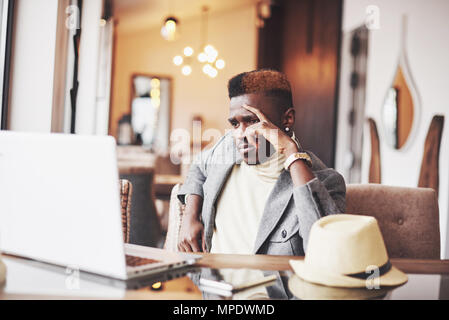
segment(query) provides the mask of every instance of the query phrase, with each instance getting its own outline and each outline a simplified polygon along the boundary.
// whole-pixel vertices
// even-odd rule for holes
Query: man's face
[[[230,101],[230,114],[228,120],[233,128],[233,135],[238,151],[242,156],[244,161],[249,164],[258,164],[264,162],[264,160],[272,154],[273,150],[273,146],[269,143],[261,136],[255,137],[256,145],[250,144],[245,134],[246,128],[259,122],[258,117],[253,113],[242,106],[247,105],[258,109],[274,124],[280,128],[282,114],[276,98],[264,96],[263,94],[246,94],[241,96],[233,97]]]

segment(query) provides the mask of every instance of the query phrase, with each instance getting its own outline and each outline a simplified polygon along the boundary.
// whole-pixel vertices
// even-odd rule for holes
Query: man
[[[229,80],[228,87],[230,102],[230,115],[228,120],[232,127],[232,131],[221,138],[215,146],[201,154],[199,159],[192,165],[187,178],[177,195],[182,202],[187,201],[181,227],[178,247],[179,251],[194,252],[203,251],[217,253],[250,254],[304,255],[311,226],[317,220],[326,215],[345,212],[345,183],[343,177],[334,170],[327,168],[313,153],[304,151],[294,135],[292,128],[295,120],[290,84],[283,73],[271,70],[258,70],[240,74]]]

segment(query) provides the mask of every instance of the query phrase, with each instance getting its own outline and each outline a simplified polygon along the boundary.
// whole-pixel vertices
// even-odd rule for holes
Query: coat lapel
[[[293,194],[293,185],[290,174],[288,171],[283,170],[271,192],[267,200],[262,217],[259,228],[255,243],[254,253],[258,253],[257,252],[278,223],[284,212]]]

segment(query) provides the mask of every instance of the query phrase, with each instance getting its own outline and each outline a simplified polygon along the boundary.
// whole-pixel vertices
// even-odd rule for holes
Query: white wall
[[[57,0],[17,0],[12,55],[10,111],[9,129],[19,131],[50,132],[52,128],[52,111],[56,108],[64,108],[56,104],[65,104],[67,112],[70,108],[70,100],[66,96],[66,101],[53,99],[57,90],[64,90],[66,85],[72,86],[72,70],[57,68],[56,64],[60,62],[61,55],[67,54],[67,49],[56,47],[58,32],[67,32],[65,22],[69,14],[66,10],[68,2]],[[104,0],[88,0],[83,7],[82,34],[80,45],[79,78],[80,86],[78,91],[76,133],[94,134],[96,127],[96,103],[100,30],[100,19]],[[68,71],[68,83],[61,84],[56,82],[66,78],[65,71]],[[69,132],[70,119],[66,113],[66,132]],[[58,30],[58,13],[60,21],[64,22]],[[63,56],[62,61],[67,61]],[[108,117],[107,113],[104,118]]]
[[[53,95],[55,52],[58,0],[15,0],[17,13],[16,17],[12,51],[11,88],[10,104],[9,108],[10,116],[9,128],[12,130],[25,131],[50,132]]]
[[[430,121],[435,114],[445,115],[445,127],[443,132],[440,156],[440,194],[439,198],[442,247],[442,257],[449,258],[449,225],[448,221],[449,207],[449,123],[449,40],[449,0],[345,0],[343,16],[343,33],[363,24],[367,5],[377,5],[380,10],[380,29],[371,31],[369,43],[366,108],[366,117],[374,118],[378,126],[381,143],[382,171],[382,184],[417,187],[423,152],[423,147]],[[417,133],[412,144],[403,150],[394,150],[386,145],[381,124],[381,108],[386,91],[393,79],[399,54],[402,14],[407,14],[408,18],[407,51],[410,69],[422,101]],[[363,182],[367,182],[370,156],[369,132],[365,129],[362,169]]]
[[[83,134],[92,134],[96,133],[96,113],[98,77],[98,67],[100,43],[100,20],[102,12],[103,0],[90,0],[83,2],[82,23],[81,27],[82,31],[81,35],[79,53],[79,82],[80,84],[77,99],[76,124],[75,132]]]

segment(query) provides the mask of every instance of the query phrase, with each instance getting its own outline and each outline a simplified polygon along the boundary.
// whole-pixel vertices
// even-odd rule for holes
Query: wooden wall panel
[[[380,143],[379,136],[376,123],[374,119],[370,118],[368,120],[369,126],[371,146],[371,155],[369,171],[369,183],[374,183],[381,184],[381,164],[380,147]]]
[[[422,187],[431,188],[435,190],[438,196],[439,188],[439,158],[441,141],[444,124],[444,116],[440,115],[435,115],[432,119],[426,138],[424,148],[419,180],[418,187]]]
[[[268,68],[277,70],[281,70],[282,55],[283,47],[283,41],[282,37],[283,31],[283,7],[279,5],[272,6],[270,19],[265,20],[264,27],[259,29],[258,36],[258,43],[257,58],[258,68]]]
[[[272,67],[285,73],[291,82],[296,113],[296,119],[295,132],[303,146],[307,149],[312,151],[330,167],[334,165],[338,92],[338,81],[341,32],[342,0],[285,0],[278,2],[279,6],[274,13],[271,19],[261,31],[259,35],[259,67]],[[274,53],[267,55],[265,50],[272,50],[277,53],[279,57]]]

